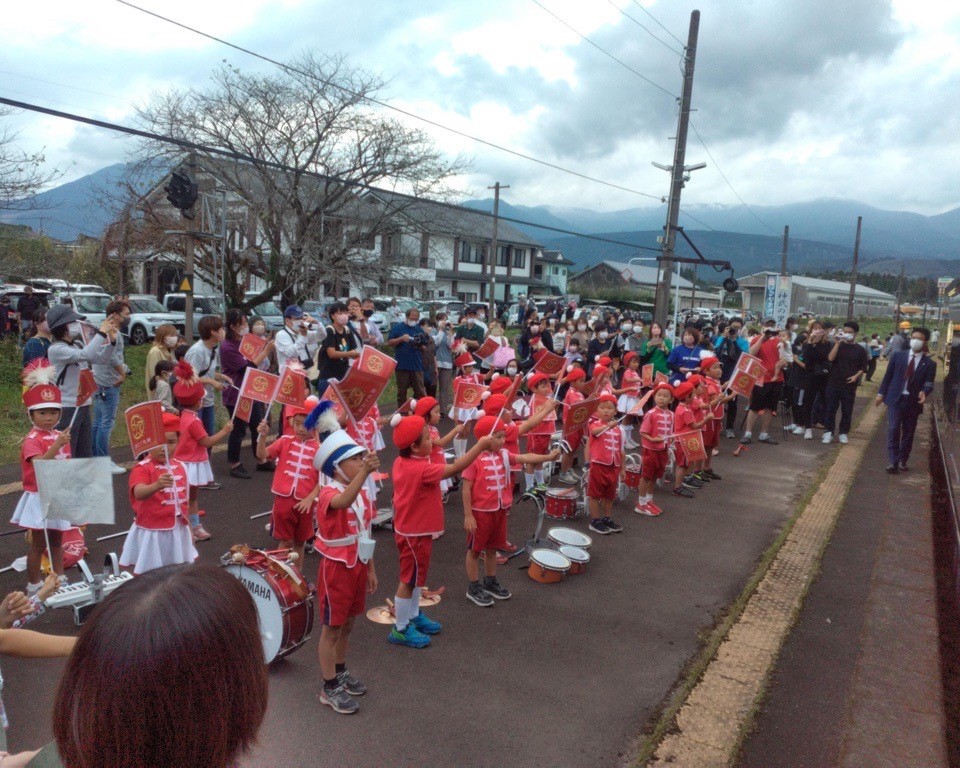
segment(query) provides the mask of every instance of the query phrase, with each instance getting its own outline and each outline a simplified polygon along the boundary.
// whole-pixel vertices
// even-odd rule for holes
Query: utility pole
[[[899,327],[901,319],[901,313],[902,293],[904,277],[904,265],[902,264],[898,283],[895,316],[895,333],[899,333]]]
[[[488,322],[497,316],[496,311],[495,293],[496,277],[496,266],[498,243],[498,224],[500,189],[509,189],[509,186],[502,186],[498,180],[493,187],[487,187],[494,190],[493,225],[492,242],[488,262],[489,271],[488,282]]]
[[[675,251],[676,229],[678,222],[681,194],[685,182],[689,177],[689,171],[706,166],[702,164],[688,168],[684,166],[689,119],[700,15],[700,11],[694,10],[691,15],[684,61],[684,76],[679,108],[678,122],[673,163],[668,169],[671,173],[671,184],[664,235],[662,243],[661,272],[661,280],[658,284],[655,302],[655,321],[665,328],[670,302],[670,292]]]
[[[789,226],[784,226],[784,230],[782,242],[781,259],[781,268],[780,273],[783,277],[787,275],[787,258],[789,234]]]
[[[184,308],[185,314],[185,326],[184,331],[186,340],[188,343],[193,341],[194,286],[194,261],[196,245],[196,238],[192,231],[188,231],[185,236],[184,279],[182,285],[185,286],[185,304]],[[196,159],[195,155],[190,153],[187,165],[190,170],[190,177],[195,179]]]
[[[846,320],[853,320],[854,314],[855,291],[857,278],[859,250],[861,237],[862,216],[858,216],[857,227],[850,283],[850,287]]]

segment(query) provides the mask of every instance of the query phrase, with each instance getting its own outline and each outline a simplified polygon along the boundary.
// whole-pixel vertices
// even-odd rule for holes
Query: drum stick
[[[68,432],[73,426],[80,409],[80,406],[75,406],[74,411],[68,424],[67,428]]]
[[[101,542],[107,540],[124,536],[129,532],[127,531],[121,531],[116,533],[103,536],[96,539],[97,542]]]
[[[272,514],[272,511],[265,511],[267,512],[258,513],[250,516],[250,520],[261,518]]]

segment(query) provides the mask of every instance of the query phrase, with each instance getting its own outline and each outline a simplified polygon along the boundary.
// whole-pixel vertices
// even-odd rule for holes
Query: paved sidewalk
[[[930,421],[922,422],[909,474],[887,476],[883,430],[871,442],[821,564],[821,576],[810,588],[797,623],[781,652],[752,735],[743,747],[740,768],[843,766],[862,768],[874,766],[938,768],[947,765],[939,658],[928,458]]]

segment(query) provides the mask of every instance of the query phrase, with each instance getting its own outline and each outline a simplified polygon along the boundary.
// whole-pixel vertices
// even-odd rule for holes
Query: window
[[[526,263],[526,249],[518,248],[514,249],[513,262],[513,268],[525,269]]]
[[[501,267],[507,267],[509,264],[509,246],[498,246],[497,255],[496,266]]]
[[[382,256],[395,256],[400,254],[400,235],[397,233],[386,233],[382,235]]]
[[[460,247],[460,262],[464,263],[483,264],[483,259],[482,257],[483,253],[482,248],[468,242],[461,242]]]

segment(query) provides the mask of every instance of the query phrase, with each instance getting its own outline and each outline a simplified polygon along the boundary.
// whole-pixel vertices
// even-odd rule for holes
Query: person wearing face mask
[[[437,327],[432,337],[435,347],[435,354],[437,370],[437,397],[442,415],[448,413],[452,405],[453,359],[452,349],[455,344],[454,330],[448,320],[448,316],[444,311],[436,314]]]
[[[540,317],[535,312],[528,319],[526,327],[518,339],[517,344],[518,355],[522,361],[530,358],[534,350],[532,348],[532,340],[538,338],[545,349],[549,350],[553,350],[553,340],[549,330],[548,331]]]
[[[920,327],[912,329],[908,349],[896,353],[891,357],[878,391],[874,406],[887,405],[888,430],[887,439],[888,459],[887,472],[893,474],[907,471],[916,426],[927,398],[933,391],[937,365],[927,352],[931,333],[925,328]]]
[[[364,344],[378,345],[383,343],[383,337],[378,327],[370,319],[374,313],[374,305],[371,299],[366,299],[362,302],[358,297],[352,297],[348,300],[347,305],[350,316],[350,326],[358,335]]]
[[[233,382],[222,373],[219,346],[226,336],[226,330],[222,316],[206,315],[199,320],[198,329],[200,339],[189,348],[183,358],[191,365],[198,379],[204,386],[205,394],[197,410],[200,419],[208,435],[216,434],[215,392],[221,392]],[[212,479],[204,486],[199,486],[209,490],[218,490],[221,486]],[[210,446],[206,451],[210,455]]]
[[[826,445],[832,441],[838,407],[841,414],[839,425],[839,443],[848,443],[848,433],[852,425],[852,416],[857,387],[860,380],[865,374],[869,364],[869,354],[863,347],[856,343],[856,335],[859,331],[858,322],[850,320],[844,323],[828,355],[830,365],[825,396],[825,432],[821,441]]]
[[[464,320],[456,329],[456,339],[463,342],[469,351],[473,352],[481,346],[484,340],[485,332],[477,321],[477,311],[473,308],[467,308],[464,314]]]
[[[156,328],[154,340],[148,352],[145,367],[145,384],[148,400],[150,396],[150,379],[155,372],[157,363],[163,361],[175,362],[174,357],[174,350],[180,342],[180,336],[174,325],[164,323]]]
[[[614,340],[610,337],[610,333],[605,324],[597,322],[594,336],[589,342],[586,349],[586,370],[589,372],[593,370],[596,359],[609,354]]]
[[[412,390],[413,396],[418,399],[426,396],[424,383],[423,362],[419,347],[426,339],[419,326],[420,314],[418,309],[412,307],[406,311],[404,322],[393,324],[386,344],[393,347],[397,365],[394,373],[397,385],[397,402],[398,408],[406,402],[408,391]]]
[[[342,302],[334,302],[328,311],[333,324],[327,327],[318,354],[318,374],[317,387],[321,396],[325,390],[329,379],[343,380],[347,373],[352,360],[359,358],[360,354],[361,341],[349,324],[350,315],[346,305]],[[281,330],[277,339],[279,348]],[[280,362],[281,367],[286,362]]]
[[[681,344],[672,349],[667,360],[667,365],[671,372],[673,379],[683,381],[691,374],[698,372],[701,358],[700,337],[699,331],[694,326],[687,326],[683,331],[681,338]]]
[[[34,334],[24,345],[22,356],[22,363],[24,367],[34,360],[40,358],[45,358],[52,339],[46,320],[47,307],[42,307],[35,312],[33,317],[34,323],[33,328]]]
[[[120,389],[126,378],[128,370],[124,358],[124,338],[122,333],[118,333],[115,345],[110,360],[106,363],[92,363],[92,370],[97,389],[94,399],[94,416],[91,431],[93,446],[93,456],[98,457],[110,457],[110,441],[120,401]],[[105,309],[107,316],[122,332],[128,327],[131,312],[129,304],[126,300],[114,300]],[[115,463],[111,461],[111,470],[113,474],[123,474],[126,470]]]
[[[91,364],[107,364],[113,354],[119,330],[111,317],[106,318],[88,344],[83,344],[80,324],[81,316],[68,306],[61,304],[48,309],[46,319],[53,339],[47,355],[57,374],[56,384],[61,389],[62,409],[57,428],[61,431],[69,427],[71,438],[71,456],[75,458],[90,458],[93,454],[90,411],[89,402],[77,409],[77,396],[81,371],[89,368]]]

